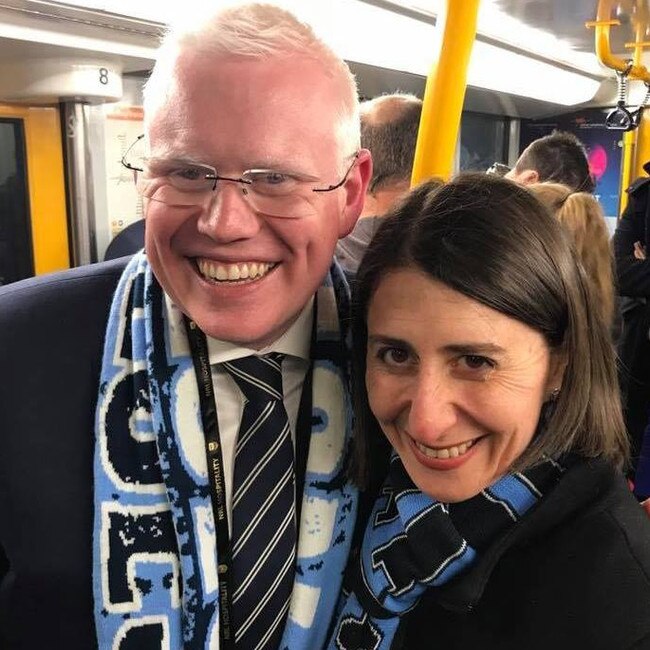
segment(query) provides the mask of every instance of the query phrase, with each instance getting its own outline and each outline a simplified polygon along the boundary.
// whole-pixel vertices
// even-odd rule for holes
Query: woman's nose
[[[445,435],[457,421],[457,411],[453,381],[439,372],[428,371],[419,374],[413,388],[408,418],[408,428],[411,435],[426,444],[433,444],[441,437]]]

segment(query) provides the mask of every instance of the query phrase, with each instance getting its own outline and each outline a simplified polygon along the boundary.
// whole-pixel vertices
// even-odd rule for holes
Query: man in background
[[[367,190],[362,214],[353,231],[337,244],[336,253],[337,259],[347,273],[355,274],[366,249],[384,216],[396,201],[409,189],[413,162],[423,101],[413,95],[397,93],[380,96],[360,104],[361,128],[361,146],[370,150],[373,158],[373,175]]]
[[[650,324],[650,309],[648,303],[650,296],[650,261],[647,257],[647,251],[650,244],[650,176],[637,178],[627,189],[628,203],[617,224],[613,240],[614,248],[617,289],[620,296],[623,325],[618,347],[621,389],[625,420],[631,443],[632,471],[640,470],[638,476],[631,475],[635,482],[635,491],[638,497],[650,497],[650,438],[644,444],[644,436],[650,417],[650,341],[648,335]],[[646,172],[650,172],[650,163],[643,166]],[[644,462],[640,463],[641,456],[645,456]]]
[[[549,135],[534,140],[520,155],[513,169],[506,173],[505,177],[524,185],[540,182],[554,182],[566,185],[575,191],[593,192],[595,188],[595,183],[590,173],[587,154],[584,146],[576,136],[568,132],[555,131]]]
[[[108,261],[132,254],[143,248],[145,235],[145,220],[142,218],[128,225],[117,234],[110,242],[104,254],[104,261]]]

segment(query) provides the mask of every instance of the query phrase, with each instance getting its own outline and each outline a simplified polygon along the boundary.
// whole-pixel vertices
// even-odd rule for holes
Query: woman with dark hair
[[[614,650],[650,648],[650,523],[628,490],[621,472],[629,451],[619,401],[614,358],[608,330],[600,309],[594,309],[590,285],[561,226],[531,193],[509,181],[481,174],[462,176],[439,189],[425,184],[413,191],[379,229],[359,269],[353,329],[357,383],[358,438],[354,471],[360,484],[377,496],[346,579],[348,589],[332,639],[332,648],[548,649],[564,647]]]

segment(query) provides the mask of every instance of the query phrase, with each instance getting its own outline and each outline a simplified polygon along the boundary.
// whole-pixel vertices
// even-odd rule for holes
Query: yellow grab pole
[[[467,69],[476,32],[479,0],[446,0],[446,10],[437,16],[436,30],[437,34],[433,65],[427,80],[411,179],[412,186],[432,177],[449,178],[452,172],[466,85]]]
[[[633,179],[633,173],[635,162],[638,137],[637,130],[635,130],[623,133],[623,146],[620,185],[619,216],[626,209],[628,196],[626,191]],[[634,52],[633,57],[633,67],[640,67],[642,62],[643,46],[647,24],[647,12],[644,8],[645,3],[644,0],[636,0],[636,7],[637,9],[634,20],[635,24],[635,41],[633,45]]]
[[[619,217],[627,205],[627,192],[625,191],[629,186],[632,180],[632,176],[637,139],[636,134],[636,130],[632,131],[624,132],[622,142],[623,146],[622,153],[621,172],[619,198]]]

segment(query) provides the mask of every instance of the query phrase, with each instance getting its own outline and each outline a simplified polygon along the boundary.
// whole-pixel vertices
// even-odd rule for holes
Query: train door
[[[59,112],[57,107],[37,107],[0,104],[0,285],[28,277],[70,267],[69,255],[64,171]]]

